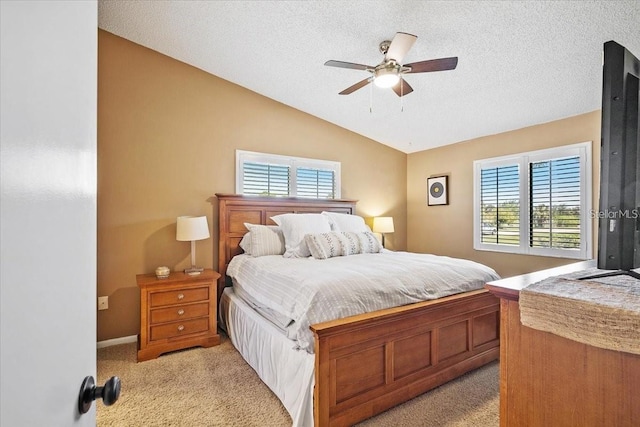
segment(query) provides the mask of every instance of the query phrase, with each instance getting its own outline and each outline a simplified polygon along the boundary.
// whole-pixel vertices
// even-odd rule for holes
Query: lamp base
[[[204,268],[200,268],[193,266],[184,270],[184,273],[188,275],[193,276],[201,274],[204,270]]]

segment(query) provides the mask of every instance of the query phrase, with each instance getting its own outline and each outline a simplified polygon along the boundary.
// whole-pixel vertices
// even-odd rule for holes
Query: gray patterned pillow
[[[372,232],[335,232],[329,232],[305,235],[305,241],[313,257],[317,259],[327,259],[332,257],[343,256],[366,253],[379,253],[382,249],[380,243]]]
[[[282,255],[285,251],[285,247],[284,236],[281,229],[276,226],[257,225],[257,224],[244,223],[245,227],[250,231],[244,236],[249,236],[249,241],[247,249],[241,242],[241,247],[246,251],[244,252],[254,257],[258,257],[268,255]]]

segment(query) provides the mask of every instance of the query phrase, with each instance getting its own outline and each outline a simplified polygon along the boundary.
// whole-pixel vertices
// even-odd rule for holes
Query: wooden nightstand
[[[153,274],[136,275],[137,283],[140,289],[140,331],[137,356],[138,362],[155,358],[163,353],[196,346],[208,347],[220,344],[220,337],[217,333],[217,281],[221,274],[206,268],[200,275],[190,276],[181,272],[172,272],[167,279],[159,279]]]

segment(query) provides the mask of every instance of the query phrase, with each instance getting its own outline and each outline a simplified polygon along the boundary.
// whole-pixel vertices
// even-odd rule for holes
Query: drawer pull
[[[184,315],[185,312],[184,309],[179,309],[177,312],[177,314],[181,316]]]
[[[179,325],[177,329],[179,332],[183,331],[184,329],[184,325]]]
[[[180,300],[184,299],[184,294],[180,293],[179,295],[178,293],[178,300]]]

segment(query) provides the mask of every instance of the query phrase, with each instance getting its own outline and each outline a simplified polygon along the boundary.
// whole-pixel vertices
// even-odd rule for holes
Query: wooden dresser
[[[610,426],[623,427],[640,426],[640,355],[603,349],[523,326],[520,321],[519,293],[524,287],[549,277],[587,269],[596,266],[594,261],[586,261],[488,283],[485,287],[501,299],[500,348],[500,427],[517,427]]]
[[[220,337],[217,332],[217,320],[216,287],[220,274],[210,269],[206,269],[200,275],[194,276],[187,275],[182,272],[172,272],[168,278],[159,279],[153,274],[136,275],[137,283],[140,289],[140,331],[137,356],[138,362],[155,358],[163,353],[196,346],[208,347],[220,344]]]

